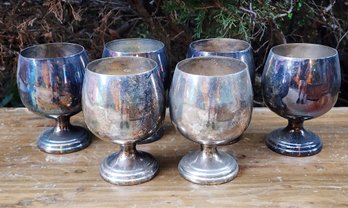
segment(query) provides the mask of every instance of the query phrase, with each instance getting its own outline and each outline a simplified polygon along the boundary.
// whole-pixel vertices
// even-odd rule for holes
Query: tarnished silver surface
[[[49,153],[55,153],[60,154],[74,152],[82,149],[86,147],[90,144],[90,139],[88,131],[81,127],[71,125],[69,121],[71,116],[81,111],[81,96],[85,67],[88,62],[88,57],[84,48],[80,45],[69,43],[50,43],[29,47],[21,51],[18,59],[17,76],[17,82],[20,96],[23,103],[30,111],[57,120],[56,126],[45,131],[39,136],[37,144],[40,150]]]
[[[322,115],[331,109],[337,101],[341,80],[340,69],[337,50],[323,45],[300,43],[293,44],[285,44],[273,47],[270,52],[263,72],[262,83],[263,97],[266,104],[272,111],[287,119],[289,123],[287,127],[282,129],[278,129],[269,134],[266,139],[266,143],[269,148],[278,153],[291,156],[308,156],[316,154],[322,149],[322,144],[319,137],[313,133],[303,128],[303,122]]]
[[[170,102],[170,115],[173,123],[177,130],[187,138],[195,142],[202,144],[202,151],[190,153],[184,156],[180,162],[178,167],[181,175],[186,179],[194,183],[203,184],[218,184],[227,182],[233,179],[237,174],[238,170],[238,166],[232,156],[216,150],[216,146],[230,143],[237,139],[245,131],[251,120],[253,96],[251,82],[246,64],[236,59],[224,57],[216,57],[199,57],[187,59],[182,61],[177,64],[172,83],[169,96]]]
[[[124,39],[117,39],[109,42],[105,44],[103,51],[102,57],[112,57],[133,56],[149,58],[157,62],[158,68],[158,75],[161,79],[163,83],[165,91],[169,88],[169,84],[170,70],[168,67],[168,60],[164,44],[160,41],[152,39],[140,38],[128,38]],[[145,144],[154,142],[160,139],[163,135],[164,131],[163,127],[161,127],[152,135],[146,139],[139,142],[138,144]]]
[[[222,56],[235,58],[240,60],[247,64],[251,79],[252,83],[254,82],[255,74],[255,67],[252,48],[250,44],[245,41],[237,39],[225,38],[212,38],[208,39],[203,39],[192,42],[189,47],[187,54],[188,58],[194,57],[205,56]]]
[[[147,58],[133,57],[114,57],[96,60],[87,65],[82,98],[84,118],[88,127],[95,135],[104,140],[122,145],[120,152],[111,155],[104,160],[100,167],[100,175],[107,181],[119,185],[131,185],[145,182],[153,178],[157,172],[158,168],[157,162],[150,154],[143,152],[138,152],[135,148],[135,142],[143,140],[147,138],[159,129],[163,121],[165,113],[163,84],[157,74],[157,66],[156,62]]]

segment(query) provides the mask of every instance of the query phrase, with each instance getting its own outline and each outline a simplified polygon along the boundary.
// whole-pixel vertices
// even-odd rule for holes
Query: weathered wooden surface
[[[39,151],[36,147],[36,138],[43,129],[54,124],[51,120],[40,117],[24,109],[0,109],[0,207],[224,207],[253,207],[257,206],[270,207],[348,207],[348,108],[337,108],[332,110],[324,116],[305,123],[306,127],[320,135],[324,143],[323,151],[315,156],[304,158],[296,158],[278,155],[267,149],[264,143],[265,135],[273,129],[286,125],[286,121],[264,108],[255,108],[252,121],[242,140],[235,144],[220,148],[236,156],[241,169],[237,178],[231,182],[226,184],[213,186],[202,186],[189,183],[180,176],[177,170],[177,165],[181,157],[190,150],[199,148],[199,146],[179,135],[170,123],[167,114],[166,135],[158,142],[137,147],[153,154],[160,163],[160,173],[151,181],[137,186],[121,187],[106,183],[99,176],[98,170],[100,161],[108,154],[118,149],[117,145],[111,145],[94,137],[92,144],[85,150],[75,153],[64,155],[50,155]],[[83,125],[81,115],[73,117],[73,123]]]

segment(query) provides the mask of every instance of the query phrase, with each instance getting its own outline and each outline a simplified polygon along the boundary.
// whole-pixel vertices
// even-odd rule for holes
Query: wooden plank
[[[140,150],[148,151],[156,157],[160,165],[160,173],[151,181],[140,185],[124,187],[115,186],[105,182],[100,178],[98,170],[100,161],[107,155],[118,150],[117,145],[111,145],[94,137],[91,145],[85,150],[75,153],[64,155],[52,155],[41,152],[36,148],[36,138],[45,128],[54,124],[52,120],[38,116],[24,109],[15,109],[5,108],[0,110],[0,207],[155,207],[253,207],[257,206],[268,207],[348,207],[348,108],[335,108],[325,115],[305,123],[305,127],[317,133],[322,138],[324,145],[322,152],[315,156],[303,158],[296,158],[284,156],[274,153],[265,146],[264,139],[267,133],[276,128],[285,126],[287,122],[265,108],[255,108],[250,126],[239,143],[219,148],[236,156],[241,169],[237,178],[228,184],[209,186],[195,185],[183,179],[177,171],[177,165],[182,156],[189,151],[200,147],[178,134],[170,123],[168,113],[165,125],[166,129],[165,135],[159,142],[138,146]],[[72,118],[73,124],[84,125],[81,114]]]

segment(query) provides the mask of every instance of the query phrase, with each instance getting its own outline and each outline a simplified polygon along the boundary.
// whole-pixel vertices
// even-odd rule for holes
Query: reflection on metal
[[[152,179],[158,171],[158,163],[150,154],[136,150],[135,143],[145,139],[158,130],[164,119],[165,113],[163,84],[157,74],[157,66],[156,62],[147,58],[133,57],[114,57],[96,60],[88,64],[86,70],[86,77],[83,85],[82,102],[85,121],[88,127],[95,135],[104,140],[110,142],[120,144],[121,148],[120,152],[109,155],[102,163],[100,167],[100,174],[108,182],[119,185],[130,185],[142,183]]]
[[[331,109],[336,102],[338,95],[341,80],[340,69],[337,51],[334,49],[326,46],[311,44],[298,43],[296,44],[285,44],[277,46],[271,49],[263,72],[262,83],[263,97],[266,104],[270,109],[279,115],[289,120],[289,124],[286,128],[275,130],[267,136],[266,143],[269,148],[279,153],[292,156],[304,156],[313,155],[321,151],[322,145],[318,136],[302,127],[304,120],[311,119],[322,115]]]
[[[82,46],[76,44],[66,43],[52,43],[48,44],[37,45],[24,49],[19,56],[17,74],[17,82],[21,99],[24,105],[31,111],[47,117],[56,119],[57,123],[56,127],[48,129],[39,136],[37,143],[40,150],[49,153],[68,153],[80,150],[88,146],[90,142],[89,134],[84,128],[76,126],[72,126],[69,121],[71,116],[81,111],[81,94],[84,75],[85,67],[88,62],[88,57],[86,52]]]
[[[177,130],[184,136],[189,139],[202,145],[202,150],[189,153],[183,157],[179,164],[179,172],[186,179],[194,183],[203,184],[218,184],[230,181],[238,174],[238,165],[233,157],[226,153],[218,151],[215,146],[220,145],[229,144],[238,140],[240,135],[245,131],[249,124],[251,118],[253,97],[251,81],[246,64],[236,59],[230,58],[213,56],[215,57],[197,57],[184,60],[177,64],[170,91],[170,112],[172,121]]]

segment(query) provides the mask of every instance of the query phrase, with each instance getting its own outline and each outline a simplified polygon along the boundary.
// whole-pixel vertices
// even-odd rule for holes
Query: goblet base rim
[[[135,143],[137,144],[147,144],[155,142],[162,138],[162,137],[164,134],[164,127],[162,127],[164,126],[160,127],[157,131],[147,138],[138,142]]]
[[[158,162],[155,159],[151,154],[141,151],[137,151],[136,156],[129,161],[124,161],[130,159],[121,158],[120,152],[111,154],[102,161],[99,171],[101,176],[105,181],[116,185],[125,186],[141,184],[151,180],[157,175],[159,168]]]
[[[211,158],[207,158],[204,156],[202,151],[195,151],[185,155],[180,161],[178,167],[179,172],[183,178],[193,183],[203,185],[214,185],[221,184],[229,182],[234,179],[237,175],[239,171],[239,167],[236,161],[233,156],[224,152],[217,151]]]
[[[91,139],[90,134],[85,128],[78,126],[71,126],[68,131],[64,131],[56,132],[54,127],[47,129],[43,132],[41,134],[38,138],[37,143],[37,147],[42,151],[46,153],[55,154],[65,154],[75,152],[83,149],[87,147],[91,143]]]
[[[268,148],[277,153],[288,156],[298,157],[302,157],[311,156],[319,153],[322,149],[322,143],[319,136],[308,130],[304,129],[300,131],[290,131],[286,128],[281,128],[273,131],[267,135],[265,142]]]

